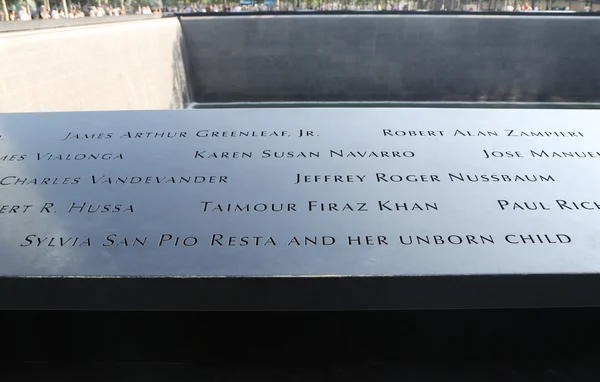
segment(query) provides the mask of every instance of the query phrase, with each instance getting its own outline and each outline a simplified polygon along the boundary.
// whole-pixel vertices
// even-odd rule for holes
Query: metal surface
[[[444,307],[598,305],[600,259],[597,250],[600,203],[595,172],[600,134],[596,126],[600,112],[594,110],[339,109],[251,109],[83,113],[0,114],[0,192],[2,196],[0,231],[1,307],[78,308],[194,309],[427,308]],[[100,294],[90,301],[89,294]]]

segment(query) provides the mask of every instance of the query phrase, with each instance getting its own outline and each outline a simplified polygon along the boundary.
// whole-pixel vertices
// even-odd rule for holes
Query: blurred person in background
[[[21,6],[19,12],[19,20],[23,21],[27,21],[31,20],[31,17],[27,10],[24,6]]]
[[[43,19],[45,20],[50,19],[50,15],[45,5],[41,5],[38,13],[38,17],[39,19]]]

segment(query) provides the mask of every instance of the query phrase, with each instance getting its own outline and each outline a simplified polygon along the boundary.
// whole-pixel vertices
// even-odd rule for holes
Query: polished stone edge
[[[180,18],[199,17],[242,17],[265,16],[332,16],[336,15],[379,16],[391,15],[412,16],[440,16],[503,17],[527,17],[531,18],[540,17],[600,17],[600,12],[562,11],[517,12],[501,11],[484,11],[426,10],[396,11],[344,10],[329,11],[311,10],[303,10],[293,11],[262,11],[240,12],[222,12],[216,13],[188,12],[182,13],[178,12],[173,14]]]
[[[595,110],[600,109],[600,103],[577,103],[563,102],[559,103],[543,102],[446,102],[442,101],[438,102],[382,101],[317,101],[313,102],[307,101],[291,101],[289,102],[237,102],[207,103],[193,102],[186,105],[185,109],[216,109],[239,108],[444,108],[477,109],[572,109],[578,110],[585,109]]]
[[[158,310],[167,311],[190,310],[222,311],[329,310],[417,310],[440,309],[519,308],[550,307],[600,307],[600,274],[541,274],[537,275],[420,276],[408,276],[280,277],[0,277],[0,310]]]

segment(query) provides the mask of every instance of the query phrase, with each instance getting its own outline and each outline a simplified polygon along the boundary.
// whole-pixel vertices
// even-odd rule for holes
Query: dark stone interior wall
[[[181,19],[190,61],[190,75],[195,101],[200,102],[265,101],[475,101],[600,102],[600,17],[559,17],[426,15],[312,15],[299,16],[185,17]]]

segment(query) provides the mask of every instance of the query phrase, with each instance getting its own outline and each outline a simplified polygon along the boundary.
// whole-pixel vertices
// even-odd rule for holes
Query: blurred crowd
[[[69,19],[89,17],[121,16],[127,14],[141,14],[145,15],[152,14],[158,14],[162,13],[162,8],[152,8],[148,6],[140,7],[134,12],[126,12],[123,8],[108,5],[100,6],[94,6],[83,8],[73,7],[67,12],[61,7],[56,7],[48,9],[45,5],[41,5],[35,12],[22,5],[18,10],[14,9],[7,10],[7,14],[0,9],[0,21],[27,21],[35,19],[50,20],[55,19]]]
[[[403,0],[396,2],[388,2],[382,1],[378,4],[353,4],[331,3],[319,3],[315,5],[308,5],[296,6],[296,3],[281,2],[281,6],[273,4],[254,4],[246,5],[234,4],[230,6],[226,5],[175,7],[166,7],[163,12],[176,13],[196,13],[219,12],[245,12],[286,11],[306,12],[317,11],[370,11],[374,12],[383,11],[427,11],[427,9],[420,8],[418,0]],[[460,10],[465,11],[495,11],[514,12],[559,11],[573,12],[570,7],[565,5],[559,6],[550,6],[548,2],[538,1],[536,5],[532,5],[527,2],[508,0],[502,1],[503,6],[499,4],[501,0],[483,0],[460,6]],[[459,10],[459,7],[447,8],[442,1],[441,7],[435,10]],[[577,10],[587,12],[591,11],[591,7],[587,5]],[[459,2],[450,0],[447,3],[456,5]]]
[[[321,3],[315,6],[308,6],[296,7],[294,3],[290,2],[283,3],[281,8],[272,0],[269,5],[263,4],[239,4],[203,5],[176,7],[175,6],[162,8],[146,6],[140,6],[131,11],[127,12],[120,7],[109,5],[90,6],[81,8],[73,7],[68,11],[62,7],[56,7],[52,8],[42,5],[36,10],[32,11],[24,6],[17,10],[13,8],[8,10],[6,14],[0,9],[0,21],[26,21],[34,19],[48,20],[53,19],[67,19],[89,17],[121,16],[127,14],[135,14],[144,15],[168,13],[196,13],[219,12],[244,12],[277,11],[331,11],[341,10],[354,11],[403,11],[420,10],[419,1],[410,0],[391,3],[391,2],[374,5],[360,5],[336,3],[331,4]],[[542,7],[525,2],[520,3],[505,0],[504,7],[500,8],[495,5],[501,1],[491,0],[485,0],[460,7],[464,11],[492,10],[514,12],[532,12],[548,10],[563,11],[571,11],[569,6],[555,7],[548,7],[548,2]],[[586,2],[584,7],[578,11],[588,12],[593,11],[591,4]],[[442,2],[441,10],[445,10],[444,2]]]

